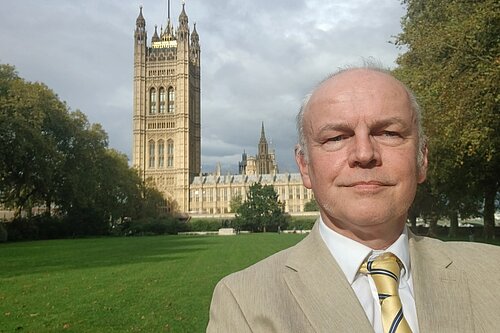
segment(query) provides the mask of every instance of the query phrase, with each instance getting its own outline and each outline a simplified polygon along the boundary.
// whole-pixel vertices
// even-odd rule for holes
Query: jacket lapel
[[[320,332],[371,332],[372,328],[355,294],[342,271],[328,250],[319,233],[318,223],[316,223],[310,235],[295,247],[294,251],[290,255],[286,265],[288,269],[284,276],[285,281],[299,306],[309,320],[315,331]]]
[[[420,332],[474,332],[471,303],[466,275],[460,268],[455,267],[452,260],[446,254],[446,249],[441,242],[417,236],[410,234],[410,249],[411,265],[417,314]]]

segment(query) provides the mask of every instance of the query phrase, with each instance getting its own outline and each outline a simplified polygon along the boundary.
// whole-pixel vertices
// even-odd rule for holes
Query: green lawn
[[[160,236],[152,237],[63,240],[0,244],[0,332],[204,332],[208,318],[208,310],[212,291],[217,281],[229,273],[245,267],[271,254],[298,242],[304,236],[267,233],[232,236],[197,236]]]

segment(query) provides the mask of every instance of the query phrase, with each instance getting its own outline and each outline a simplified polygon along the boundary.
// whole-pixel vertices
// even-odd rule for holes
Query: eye
[[[339,142],[345,139],[347,137],[343,135],[337,135],[339,136],[332,137],[327,139],[326,142]]]
[[[381,143],[393,146],[398,145],[404,142],[404,138],[403,134],[399,131],[396,131],[384,130],[374,134],[374,138]]]
[[[325,137],[322,142],[322,147],[327,151],[334,151],[338,150],[342,148],[347,144],[348,144],[349,140],[352,136],[348,134],[339,134],[341,135],[336,135],[328,137],[328,136]]]
[[[398,137],[402,136],[397,132],[393,131],[384,131],[383,130],[382,135],[389,137]]]

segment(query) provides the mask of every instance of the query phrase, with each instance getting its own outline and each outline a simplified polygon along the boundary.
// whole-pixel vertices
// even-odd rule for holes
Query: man
[[[420,111],[415,99],[405,86],[388,73],[373,67],[344,69],[323,81],[305,100],[297,118],[299,141],[296,150],[296,159],[305,186],[312,189],[320,208],[320,217],[309,236],[299,243],[219,282],[214,292],[207,332],[476,332],[496,332],[500,327],[500,247],[478,244],[445,242],[413,235],[406,227],[407,212],[415,196],[417,184],[426,180],[427,149],[420,124]],[[383,291],[378,280],[388,278],[394,283],[394,292]],[[386,258],[391,258],[393,270],[378,266]],[[387,307],[397,309],[389,316]]]

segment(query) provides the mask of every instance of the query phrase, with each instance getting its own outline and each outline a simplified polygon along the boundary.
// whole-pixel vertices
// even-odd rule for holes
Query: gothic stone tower
[[[239,173],[245,175],[255,175],[276,174],[279,172],[277,163],[274,151],[270,153],[265,133],[264,127],[264,123],[262,123],[260,141],[259,139],[258,150],[257,155],[248,157],[245,151],[242,155],[242,159],[239,163]]]
[[[176,32],[170,20],[170,7],[166,27],[158,33],[156,28],[149,47],[147,40],[146,23],[142,13],[142,6],[136,21],[136,27],[134,37],[134,66],[133,163],[145,181],[152,181],[156,188],[164,194],[169,204],[169,209],[175,209],[181,212],[189,212],[189,187],[193,178],[200,173],[201,162],[200,103],[200,49],[198,33],[195,26],[190,34],[187,15],[183,4],[178,27]]]
[[[270,156],[268,153],[268,144],[265,136],[264,123],[262,123],[261,135],[258,146],[257,161],[257,174],[271,174],[272,162]]]

